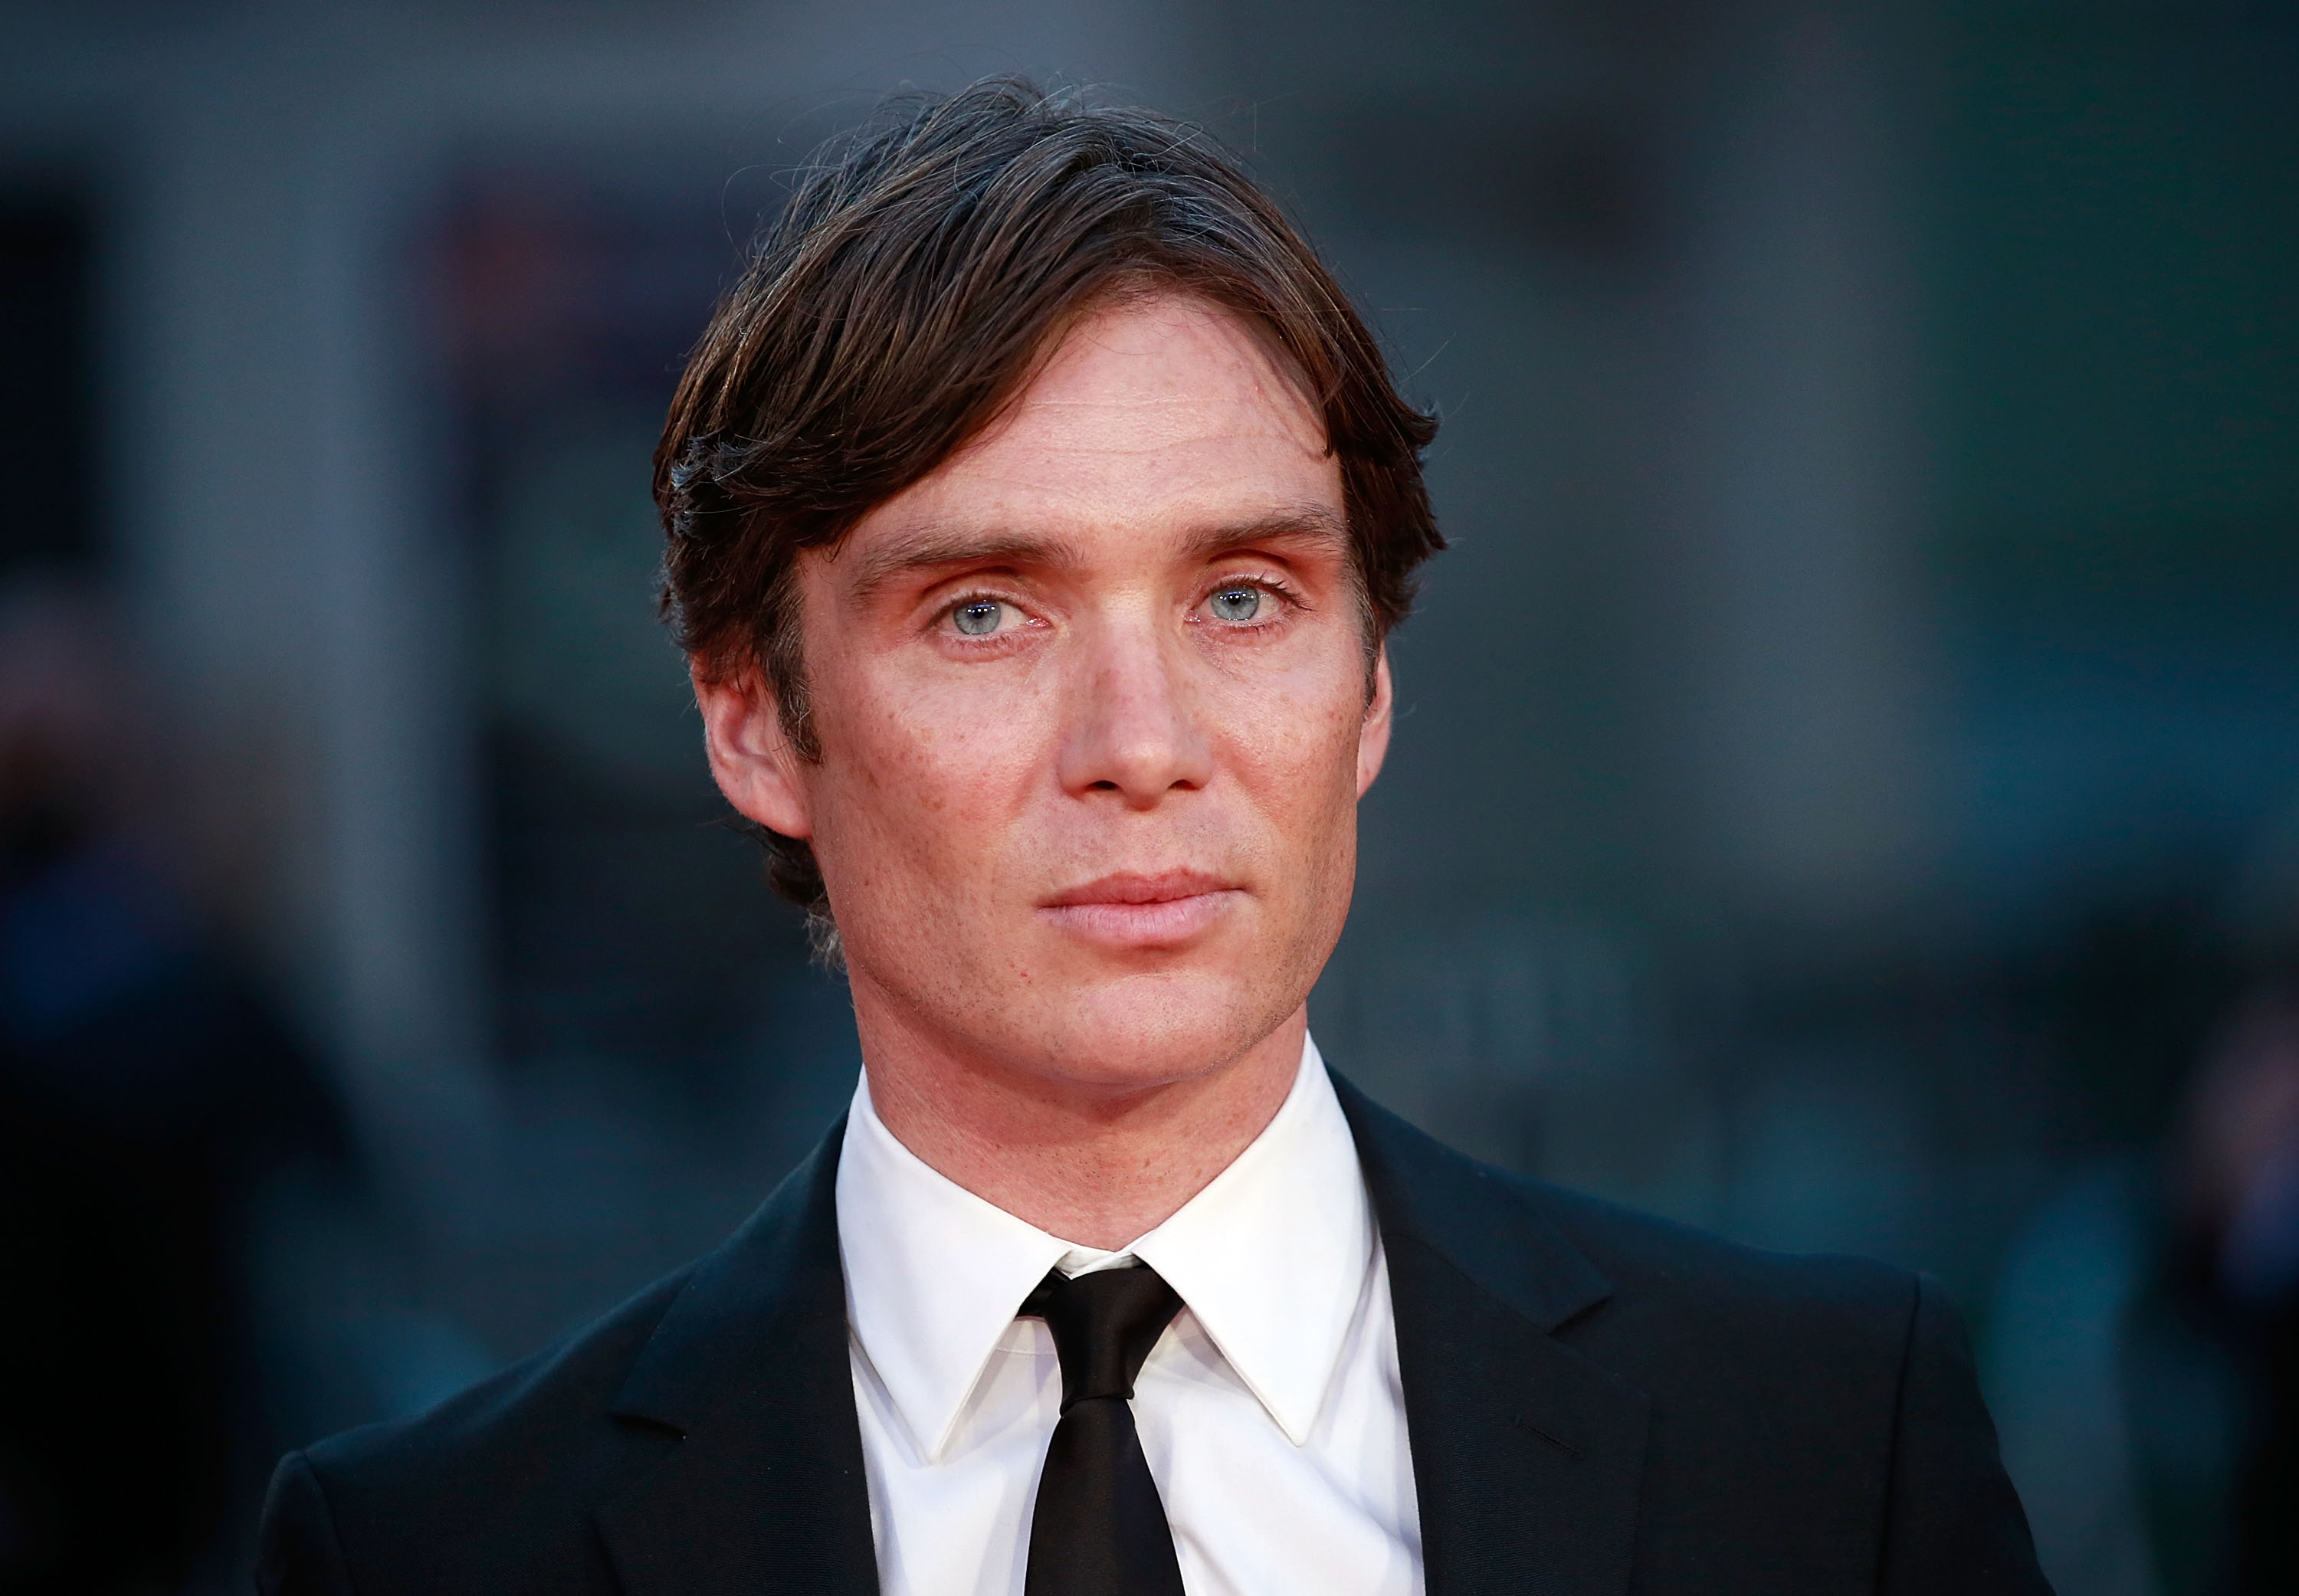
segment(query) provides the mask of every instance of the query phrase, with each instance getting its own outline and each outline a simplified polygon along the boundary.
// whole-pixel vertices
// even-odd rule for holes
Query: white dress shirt
[[[1008,1214],[931,1170],[895,1139],[875,1114],[866,1075],[852,1102],[837,1174],[836,1205],[848,1301],[851,1360],[883,1596],[1021,1596],[1038,1476],[1060,1405],[1061,1377],[1050,1332],[1015,1311],[1050,1268],[1072,1275],[1141,1261],[1157,1269],[1185,1304],[1145,1361],[1133,1402],[1142,1448],[1166,1510],[1188,1596],[1416,1596],[1423,1590],[1421,1542],[1387,1272],[1349,1127],[1313,1042],[1277,1116],[1229,1167],[1167,1220],[1118,1253],[1074,1245]]]

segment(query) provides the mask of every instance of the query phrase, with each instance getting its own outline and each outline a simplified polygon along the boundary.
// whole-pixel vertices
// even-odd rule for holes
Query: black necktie
[[[1153,1269],[1140,1265],[1100,1270],[1070,1278],[1053,1270],[1023,1303],[1021,1316],[1043,1318],[1053,1336],[1061,1367],[1064,1390],[1061,1414],[1049,1446],[1032,1524],[1025,1596],[1184,1596],[1177,1559],[1163,1506],[1141,1450],[1130,1402],[1135,1378],[1153,1345],[1181,1307],[1180,1298]]]

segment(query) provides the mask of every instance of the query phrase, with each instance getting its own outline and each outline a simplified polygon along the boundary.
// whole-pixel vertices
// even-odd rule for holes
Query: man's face
[[[927,1047],[962,1064],[1121,1092],[1198,1075],[1232,1061],[1297,1013],[1341,930],[1354,878],[1356,804],[1379,769],[1390,726],[1386,660],[1368,690],[1364,620],[1349,565],[1340,475],[1315,409],[1246,325],[1199,300],[1168,295],[1116,307],[1081,322],[1002,421],[934,473],[867,516],[834,551],[802,555],[798,573],[804,657],[821,759],[797,758],[759,689],[702,688],[714,770],[735,807],[782,833],[809,838],[831,893],[867,1046]]]

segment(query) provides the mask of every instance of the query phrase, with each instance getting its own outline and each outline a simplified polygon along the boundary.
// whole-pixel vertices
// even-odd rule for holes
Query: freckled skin
[[[1290,1089],[1306,1026],[1306,997],[1342,929],[1354,878],[1357,804],[1386,753],[1390,698],[1385,657],[1368,680],[1363,624],[1341,537],[1341,482],[1315,409],[1252,330],[1204,302],[1172,295],[1116,307],[1080,323],[1005,418],[928,477],[873,511],[835,550],[801,557],[804,654],[823,757],[795,757],[760,683],[697,682],[715,774],[736,809],[783,833],[811,839],[839,922],[875,1104],[904,1145],[959,1184],[1067,1240],[1119,1247],[1169,1216],[1259,1133]],[[1171,905],[1079,907],[1055,900],[1111,877],[1174,879],[1196,882]]]

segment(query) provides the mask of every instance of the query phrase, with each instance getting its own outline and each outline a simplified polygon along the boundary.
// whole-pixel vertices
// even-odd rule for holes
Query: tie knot
[[[1052,1270],[1023,1303],[1021,1316],[1043,1318],[1054,1339],[1063,1375],[1063,1412],[1079,1402],[1101,1398],[1131,1399],[1135,1378],[1154,1344],[1182,1306],[1178,1294],[1150,1267],[1139,1265],[1099,1270],[1070,1278]]]

